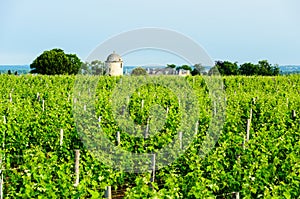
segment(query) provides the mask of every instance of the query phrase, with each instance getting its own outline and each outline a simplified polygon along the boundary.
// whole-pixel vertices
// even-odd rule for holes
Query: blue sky
[[[300,1],[294,0],[209,0],[160,0],[149,1],[145,0],[96,0],[92,1],[56,0],[49,1],[31,0],[1,0],[0,5],[0,65],[9,64],[29,64],[43,51],[57,47],[63,49],[68,53],[76,53],[83,61],[101,43],[119,33],[145,27],[154,27],[171,29],[191,38],[204,48],[213,60],[223,60],[236,61],[240,63],[249,62],[256,62],[263,59],[267,59],[273,64],[300,64]],[[128,64],[139,64],[143,62],[162,63],[175,62],[180,65],[182,60],[158,53],[144,52],[149,61],[142,60],[141,52],[127,56]]]

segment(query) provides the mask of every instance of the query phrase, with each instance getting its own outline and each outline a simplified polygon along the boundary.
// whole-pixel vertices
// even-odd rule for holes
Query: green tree
[[[81,69],[81,74],[86,74],[101,75],[105,75],[107,70],[106,71],[105,63],[99,60],[94,60],[91,62],[86,62],[82,64]]]
[[[274,67],[273,65],[272,72],[273,70],[273,75],[276,76],[278,76],[280,73],[280,69],[277,63]]]
[[[217,76],[221,75],[219,71],[217,66],[216,65],[212,67],[211,67],[208,72],[208,75],[211,76]]]
[[[241,75],[245,75],[249,76],[254,75],[268,76],[272,76],[279,75],[280,71],[278,65],[273,66],[266,60],[262,60],[257,63],[259,64],[246,63],[242,64],[239,69]]]
[[[269,76],[279,75],[279,71],[280,73],[278,66],[273,66],[266,60],[262,60],[258,62],[259,67],[260,71],[260,75]]]
[[[174,64],[167,64],[167,67],[172,68],[176,68],[176,65]]]
[[[206,67],[202,66],[202,64],[198,63],[200,64],[195,64],[194,67],[193,71],[190,73],[194,76],[195,75],[205,74],[206,72],[205,73],[205,68]]]
[[[29,71],[32,73],[36,73],[46,75],[67,74],[77,74],[82,64],[82,63],[78,57],[74,54],[65,54],[63,50],[61,49],[51,49],[53,50],[45,51],[34,60],[30,67],[33,70]]]
[[[66,54],[66,55],[68,58],[70,63],[69,68],[69,70],[68,74],[77,74],[79,70],[82,65],[82,63],[80,59],[78,58],[76,54]]]
[[[192,68],[190,66],[186,65],[183,65],[175,68],[177,69],[175,70],[179,71],[181,69],[186,70],[190,70],[188,71],[192,72]]]
[[[106,71],[105,63],[99,60],[95,60],[91,62],[91,66],[92,74],[99,75],[105,75],[107,70]]]
[[[82,64],[81,68],[79,72],[81,73],[79,74],[91,74],[90,62],[89,64],[89,62],[86,62],[82,63]]]
[[[241,65],[240,66],[239,70],[241,75],[251,76],[252,75],[259,75],[260,71],[259,73],[259,66],[256,64],[255,64],[248,62],[249,63],[245,63]]]
[[[215,65],[216,65],[221,75],[238,75],[239,73],[239,68],[237,62],[232,63],[228,61],[216,61]]]
[[[138,68],[134,68],[132,71],[131,75],[136,75],[134,76],[143,75],[147,75],[147,71],[145,69],[141,67],[136,67]]]

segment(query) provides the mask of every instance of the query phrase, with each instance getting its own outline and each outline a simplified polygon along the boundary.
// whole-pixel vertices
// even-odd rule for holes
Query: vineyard
[[[1,188],[3,198],[107,198],[107,186],[111,188],[112,198],[233,198],[300,198],[300,75],[269,77],[226,77],[222,79],[223,95],[220,103],[214,104],[204,77],[177,77],[163,76],[157,77],[157,83],[137,85],[142,78],[136,77],[136,82],[125,88],[118,86],[126,83],[126,78],[116,77],[95,77],[88,80],[79,80],[74,76],[50,76],[28,75],[18,76],[0,75],[0,92]],[[153,158],[145,156],[138,160],[131,160],[125,156],[118,156],[117,162],[123,158],[124,165],[113,165],[114,158],[98,151],[114,152],[114,147],[132,154],[155,154],[157,164],[153,164]],[[218,138],[211,149],[204,153],[203,144],[213,121],[217,116],[222,128],[212,129]],[[161,157],[157,153],[165,149],[171,154]],[[172,89],[183,80],[187,83],[179,89]],[[84,81],[86,87],[78,87],[80,81]],[[186,113],[182,110],[183,106],[188,108]],[[172,82],[166,86],[161,82]],[[127,91],[127,95],[120,94]]]

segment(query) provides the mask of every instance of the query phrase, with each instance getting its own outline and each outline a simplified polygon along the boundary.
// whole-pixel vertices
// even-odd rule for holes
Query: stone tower
[[[123,62],[121,56],[120,56],[114,52],[108,56],[106,62],[105,60],[105,65],[107,70],[107,74],[111,76],[119,76],[123,75]]]

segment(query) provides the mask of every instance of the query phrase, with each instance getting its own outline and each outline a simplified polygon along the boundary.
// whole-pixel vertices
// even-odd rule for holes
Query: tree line
[[[45,51],[34,60],[30,66],[31,70],[31,73],[35,73],[47,75],[66,74],[66,75],[77,74],[86,74],[105,75],[106,71],[104,62],[97,60],[90,62],[83,62],[78,58],[76,54],[67,54],[61,49],[56,48],[51,50]],[[223,76],[236,75],[243,75],[250,76],[254,75],[265,76],[274,76],[279,75],[280,71],[278,65],[274,65],[270,64],[267,60],[262,60],[255,64],[249,62],[241,64],[240,65],[236,62],[224,61],[216,61],[214,66],[207,70],[204,66],[200,64],[196,64],[192,67],[187,65],[177,66],[174,64],[168,64],[167,67],[177,70],[183,69],[184,70],[189,70],[191,75],[210,75],[218,73]],[[146,73],[139,68],[136,72],[142,75]]]
[[[248,62],[240,65],[239,66],[237,62],[223,61],[219,60],[215,62],[215,65],[208,70],[201,64],[194,64],[193,68],[187,65],[177,66],[174,64],[168,64],[167,67],[170,67],[175,69],[178,70],[180,69],[189,70],[193,76],[198,75],[208,75],[219,74],[223,76],[237,75],[254,76],[276,76],[280,74],[280,70],[278,66],[279,65],[274,65],[270,64],[267,60],[262,60],[260,61],[256,64]]]
[[[267,60],[260,60],[257,64],[249,63],[251,62],[240,64],[242,65],[238,65],[237,62],[233,63],[232,63],[228,61],[217,61],[215,65],[219,71],[221,75],[243,75],[250,76],[254,75],[267,76],[275,76],[279,75],[280,71],[278,65],[274,65],[270,64]]]
[[[205,69],[201,64],[196,64],[192,72],[192,75],[197,75],[201,74],[206,75],[210,75],[214,74],[218,72],[220,75],[225,76],[235,75],[256,76],[276,76],[280,74],[280,70],[278,66],[279,65],[274,65],[270,64],[267,60],[261,60],[256,64],[248,62],[240,65],[236,62],[233,63],[229,61],[216,61],[214,66],[207,71]]]

